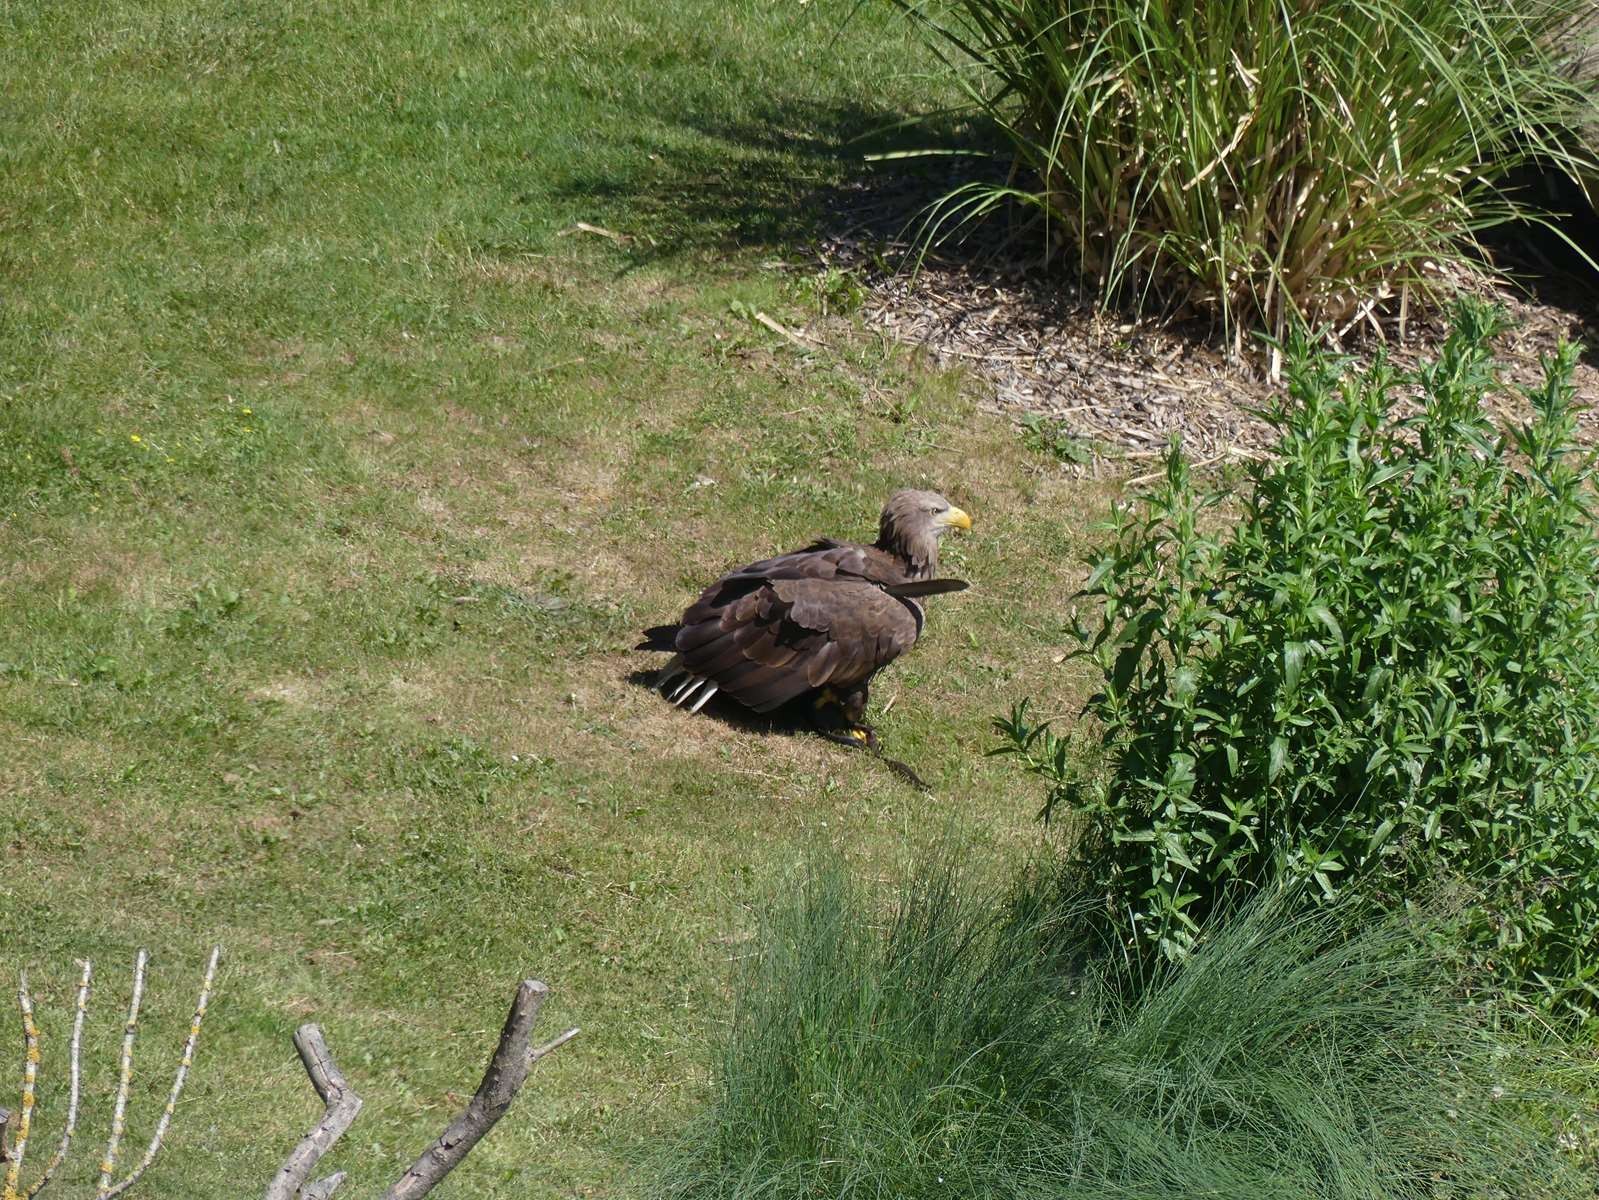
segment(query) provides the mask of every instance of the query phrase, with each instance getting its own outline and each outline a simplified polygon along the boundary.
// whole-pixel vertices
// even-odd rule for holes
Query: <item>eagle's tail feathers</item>
[[[681,676],[688,674],[680,656],[676,656],[660,670],[655,677],[654,687],[665,693],[668,687]]]

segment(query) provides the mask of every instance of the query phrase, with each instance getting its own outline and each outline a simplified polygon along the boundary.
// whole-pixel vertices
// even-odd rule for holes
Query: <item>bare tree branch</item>
[[[131,1082],[133,1049],[144,986],[148,953],[142,949],[136,954],[133,985],[129,1013],[124,1030],[119,1081],[114,1104],[112,1126],[105,1153],[101,1161],[97,1196],[103,1199],[109,1192],[120,1142],[126,1127],[126,1108]]]
[[[349,1086],[335,1064],[319,1026],[307,1023],[294,1034],[294,1042],[313,1085],[326,1106],[324,1116],[287,1157],[265,1192],[264,1200],[295,1200],[318,1162],[348,1129],[362,1107],[362,1100]],[[341,1172],[317,1182],[303,1193],[303,1200],[324,1200],[344,1180]]]
[[[186,1081],[206,1011],[221,951],[220,945],[213,947],[203,979],[196,1007],[182,1055],[167,1102],[160,1117],[152,1139],[142,1159],[124,1180],[101,1193],[105,1200],[112,1200],[126,1191],[145,1173],[159,1152]]]
[[[479,1140],[496,1124],[509,1108],[535,1062],[579,1033],[573,1028],[543,1046],[529,1050],[532,1028],[549,991],[545,984],[535,980],[524,980],[518,987],[499,1040],[478,1089],[467,1106],[385,1195],[384,1200],[419,1200],[462,1161]]]
[[[346,1172],[339,1171],[305,1187],[301,1193],[301,1200],[327,1200],[338,1187],[345,1181]]]
[[[15,1143],[7,1157],[4,1191],[5,1200],[16,1200],[19,1177],[31,1129],[32,1114],[36,1103],[37,1074],[40,1062],[39,1033],[35,1023],[32,999],[28,988],[26,975],[23,971],[19,976],[18,1001],[25,1042],[23,1078],[20,1111],[16,1130]]]
[[[43,1173],[27,1191],[25,1200],[33,1200],[48,1184],[67,1156],[76,1127],[81,1093],[81,1055],[82,1033],[85,1020],[92,974],[92,963],[84,959],[76,1000],[76,1009],[70,1048],[70,1086],[68,1110],[65,1127],[59,1144]]]

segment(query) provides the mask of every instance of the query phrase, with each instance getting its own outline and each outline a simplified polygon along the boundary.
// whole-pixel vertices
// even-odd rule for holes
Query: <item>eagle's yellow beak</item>
[[[957,507],[951,506],[948,511],[942,514],[939,519],[941,524],[965,530],[971,530],[973,522],[968,513]]]

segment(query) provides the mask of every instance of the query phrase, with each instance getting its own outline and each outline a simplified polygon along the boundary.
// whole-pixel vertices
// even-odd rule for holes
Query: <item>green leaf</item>
[[[1267,774],[1268,782],[1274,782],[1280,774],[1286,764],[1288,755],[1288,741],[1285,737],[1279,736],[1271,741]]]
[[[1377,827],[1368,838],[1367,845],[1367,854],[1374,853],[1382,847],[1387,841],[1396,827],[1396,822],[1391,818],[1385,818]]]
[[[1307,650],[1306,643],[1293,641],[1285,645],[1282,653],[1285,688],[1291,693],[1297,689]]]
[[[1378,896],[1411,897],[1442,872],[1482,864],[1483,904],[1467,913],[1468,953],[1492,962],[1502,985],[1548,1006],[1592,1004],[1582,990],[1599,913],[1599,536],[1587,507],[1594,456],[1571,451],[1569,351],[1551,366],[1551,384],[1532,401],[1563,423],[1499,440],[1481,415],[1497,371],[1485,340],[1496,318],[1466,313],[1440,355],[1408,378],[1384,361],[1360,370],[1291,347],[1289,395],[1270,414],[1280,438],[1235,501],[1240,520],[1214,536],[1185,464],[1172,457],[1166,483],[1129,505],[1107,557],[1097,670],[1086,712],[1101,732],[1102,763],[1058,766],[1061,776],[1089,769],[1104,782],[1082,814],[1098,851],[1089,869],[1114,910],[1168,914],[1124,929],[1128,945],[1149,955],[1165,943],[1184,953],[1201,934],[1168,915],[1178,886],[1200,896],[1192,912],[1214,910],[1240,881],[1264,884],[1286,872],[1325,898],[1360,867]]]
[[[1309,610],[1309,615],[1324,625],[1337,643],[1342,644],[1344,640],[1343,630],[1327,606],[1319,604],[1312,606]]]

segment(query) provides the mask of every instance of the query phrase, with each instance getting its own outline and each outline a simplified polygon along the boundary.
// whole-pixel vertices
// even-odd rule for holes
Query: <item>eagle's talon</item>
[[[850,725],[841,729],[830,729],[818,725],[817,730],[824,738],[852,749],[867,749],[875,752],[878,748],[878,741],[875,733],[870,727]]]

